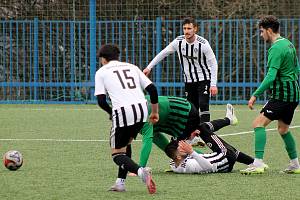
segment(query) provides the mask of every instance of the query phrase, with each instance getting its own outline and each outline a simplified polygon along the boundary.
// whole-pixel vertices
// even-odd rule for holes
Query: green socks
[[[266,132],[264,127],[258,127],[254,129],[255,133],[255,158],[262,159],[263,159],[265,146],[266,144]],[[297,154],[295,141],[290,131],[287,132],[287,133],[281,136],[285,144],[285,147],[289,157],[291,160],[297,158]]]
[[[297,154],[295,141],[290,131],[289,130],[286,134],[282,135],[281,136],[285,144],[285,147],[289,157],[291,160],[297,158]]]
[[[264,127],[256,127],[255,129],[254,127],[255,141],[255,158],[262,159],[263,159],[265,146],[266,144],[266,132]]]

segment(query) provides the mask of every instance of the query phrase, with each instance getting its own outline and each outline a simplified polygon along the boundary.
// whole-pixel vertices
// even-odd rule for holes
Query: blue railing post
[[[161,51],[162,35],[161,31],[162,27],[162,22],[160,17],[157,17],[156,20],[156,54],[157,54]],[[161,64],[159,64],[161,63],[157,64],[156,69],[156,81],[158,84],[159,85],[161,81]],[[161,93],[161,87],[160,85],[157,89],[159,96]]]
[[[34,89],[34,100],[38,100],[38,72],[39,74],[38,65],[39,65],[38,60],[38,42],[39,44],[38,37],[38,18],[34,18],[34,51],[33,49],[34,53],[33,57],[34,61],[34,85],[33,83]]]
[[[74,31],[75,27],[74,27],[75,25],[73,20],[70,24],[70,48],[71,64],[71,68],[70,72],[71,78],[70,83],[71,81],[71,90],[70,94],[71,98],[71,101],[74,101],[74,94],[75,96],[74,90],[74,86],[76,86],[75,80],[74,75],[75,77],[75,55],[74,55],[75,53],[74,48],[75,50],[74,39],[75,41],[74,35]]]
[[[94,83],[95,74],[96,68],[96,0],[90,0],[90,82],[93,83]],[[94,88],[95,87],[91,86],[90,93],[90,98],[92,101],[94,94]]]

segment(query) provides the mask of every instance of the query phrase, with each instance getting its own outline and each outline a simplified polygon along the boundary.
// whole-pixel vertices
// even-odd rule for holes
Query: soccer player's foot
[[[292,166],[294,165],[289,164],[287,168],[281,171],[280,172],[280,173],[293,174],[300,174],[300,168],[298,167]]]
[[[199,136],[195,136],[192,140],[186,140],[187,142],[188,143],[192,145],[194,147],[198,146],[198,147],[202,148],[205,147],[205,143],[203,141]]]
[[[125,186],[124,184],[115,184],[112,186],[111,187],[108,191],[117,192],[125,192],[126,191]]]
[[[143,182],[146,184],[148,191],[150,194],[154,194],[156,191],[156,187],[155,183],[152,178],[151,169],[152,168],[146,167],[141,170],[143,170],[142,173],[141,177]]]
[[[227,104],[226,109],[227,107],[226,114],[226,119],[227,117],[230,121],[231,126],[232,125],[236,125],[238,124],[238,120],[235,114],[234,108],[231,104]]]
[[[263,163],[262,165],[258,167],[253,165],[254,164],[249,165],[249,167],[243,170],[240,170],[240,173],[245,175],[256,174],[263,174],[268,168],[269,170],[269,166],[268,165]]]

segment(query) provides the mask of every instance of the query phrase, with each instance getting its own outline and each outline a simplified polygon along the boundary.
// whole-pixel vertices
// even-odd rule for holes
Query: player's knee
[[[112,156],[113,161],[118,165],[120,165],[122,162],[124,156],[126,156],[126,153],[124,152],[116,152],[118,153],[113,153]]]
[[[278,127],[278,129],[277,129],[280,135],[283,135],[287,133],[289,129],[287,128],[289,127]]]
[[[261,127],[265,127],[265,123],[261,120],[258,118],[256,118],[252,123],[252,127],[254,128]]]

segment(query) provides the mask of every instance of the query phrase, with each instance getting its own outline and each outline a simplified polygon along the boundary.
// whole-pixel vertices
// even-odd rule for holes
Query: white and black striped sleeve
[[[95,89],[94,94],[95,96],[103,94],[107,95],[106,94],[107,92],[105,86],[103,77],[103,73],[100,73],[100,70],[96,72],[95,77]]]
[[[208,172],[212,171],[213,167],[213,165],[205,158],[196,152],[194,150],[192,154],[190,154],[197,162],[202,170],[203,171]]]
[[[214,53],[209,43],[207,41],[205,44],[204,53],[206,57],[208,66],[210,67],[211,71],[211,86],[216,86],[217,84],[218,67],[218,64]]]
[[[176,39],[174,40],[158,54],[156,55],[148,65],[146,68],[150,70],[161,61],[166,57],[171,54],[177,51],[176,47],[177,45],[177,41]]]

